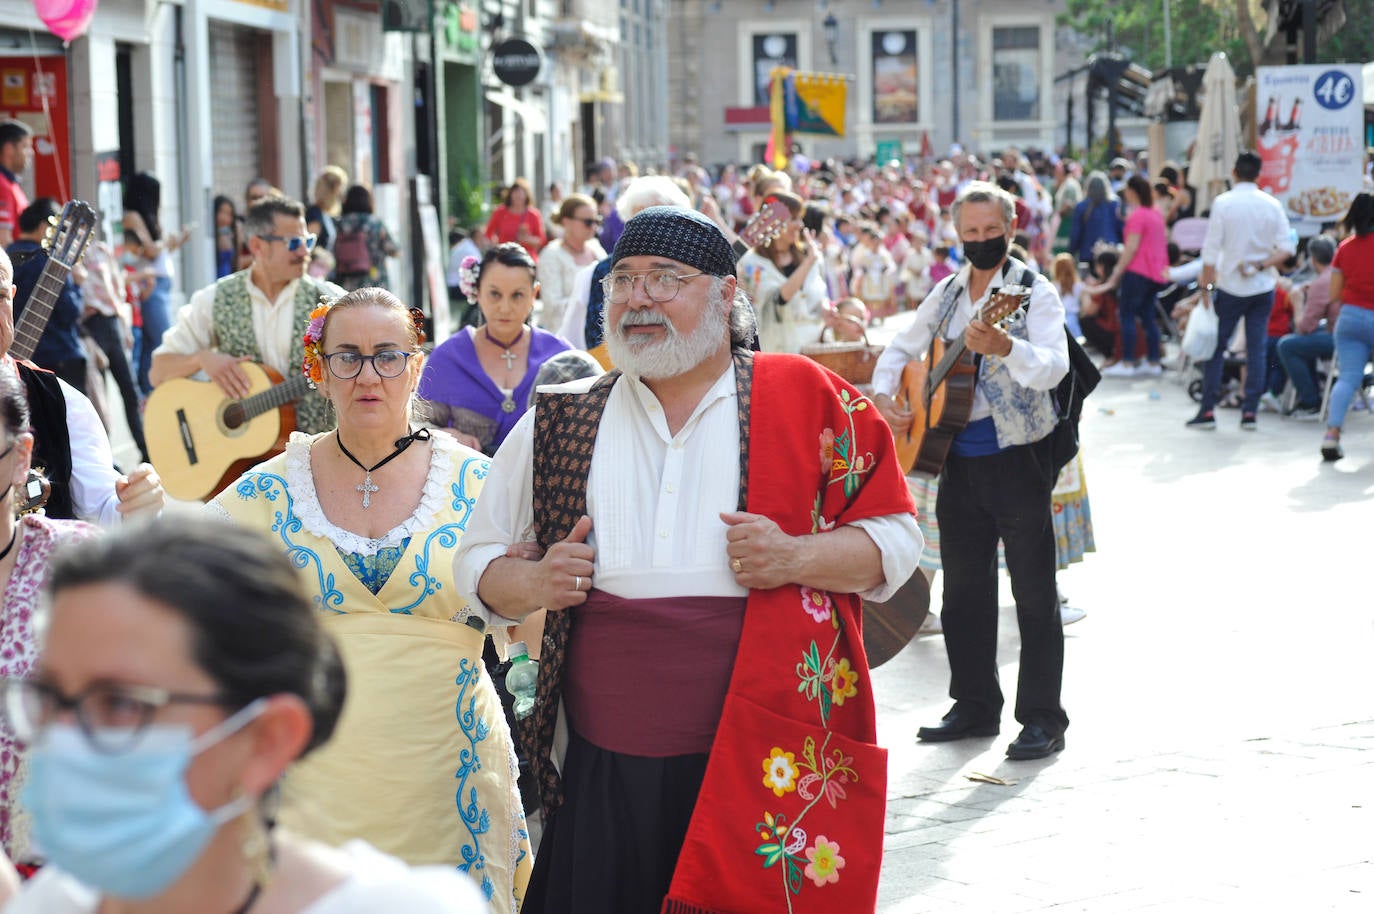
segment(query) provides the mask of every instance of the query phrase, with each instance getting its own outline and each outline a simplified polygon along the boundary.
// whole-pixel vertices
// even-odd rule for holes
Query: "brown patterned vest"
[[[610,393],[621,372],[615,371],[603,376],[585,393],[540,393],[536,398],[533,459],[533,513],[537,541],[546,550],[566,537],[586,511],[588,478],[598,429]],[[545,815],[550,816],[563,802],[561,778],[552,760],[554,733],[562,692],[563,663],[571,624],[571,610],[546,613],[535,705],[531,715],[516,723],[516,735],[535,777]],[[740,439],[739,469],[740,477],[739,511],[746,510],[749,448],[749,414],[753,375],[753,353],[737,350],[733,354],[735,368]]]

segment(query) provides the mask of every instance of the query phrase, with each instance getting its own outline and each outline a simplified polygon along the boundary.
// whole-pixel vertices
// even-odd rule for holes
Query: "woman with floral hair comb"
[[[433,435],[412,423],[413,401],[423,367],[421,315],[381,288],[363,288],[316,307],[305,330],[303,371],[331,404],[338,426],[317,436],[293,435],[283,454],[250,470],[212,502],[208,509],[238,524],[271,533],[300,570],[328,629],[339,645],[351,684],[349,698],[333,741],[290,772],[283,787],[282,822],[299,833],[333,845],[358,837],[411,864],[447,864],[466,872],[479,884],[493,911],[514,914],[523,896],[531,863],[511,737],[494,687],[482,664],[487,613],[471,609],[453,585],[453,558],[488,470],[488,460],[447,435]]]

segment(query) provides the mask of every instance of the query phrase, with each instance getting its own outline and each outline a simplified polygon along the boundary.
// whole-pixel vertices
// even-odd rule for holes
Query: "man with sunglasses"
[[[245,219],[245,231],[253,258],[252,265],[194,293],[155,352],[150,377],[155,386],[167,380],[203,372],[230,398],[241,399],[251,392],[249,378],[238,364],[245,361],[260,362],[287,378],[296,376],[302,361],[302,331],[322,296],[334,297],[344,293],[335,285],[311,278],[306,272],[317,237],[307,232],[302,203],[277,196],[268,196],[251,205]],[[296,405],[297,430],[312,434],[330,428],[324,399],[311,390]]]
[[[799,355],[752,353],[753,311],[737,284],[735,251],[714,221],[688,208],[655,205],[628,220],[603,281],[608,349],[618,369],[598,379],[543,388],[496,455],[455,562],[458,587],[472,604],[513,622],[546,607],[535,708],[516,727],[540,789],[546,824],[523,910],[530,914],[618,911],[777,911],[804,893],[799,906],[873,911],[883,836],[886,756],[876,744],[871,683],[859,638],[859,595],[884,601],[913,573],[922,543],[889,431],[874,407],[843,380]],[[838,845],[848,862],[842,878],[830,881]],[[555,750],[555,731],[568,737],[565,757]]]

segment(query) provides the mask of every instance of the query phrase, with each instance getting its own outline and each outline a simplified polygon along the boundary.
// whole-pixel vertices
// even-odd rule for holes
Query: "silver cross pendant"
[[[355,490],[363,493],[362,506],[365,510],[370,507],[370,497],[372,493],[379,491],[379,487],[373,484],[369,473],[363,483],[356,486]]]
[[[507,370],[512,370],[515,361],[517,357],[511,350],[506,349],[500,357],[505,361]]]

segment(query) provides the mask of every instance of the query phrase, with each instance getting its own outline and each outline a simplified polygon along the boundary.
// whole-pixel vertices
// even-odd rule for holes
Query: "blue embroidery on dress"
[[[409,583],[418,590],[418,595],[406,606],[390,610],[394,613],[408,614],[426,599],[442,589],[443,583],[434,575],[430,574],[431,562],[431,553],[435,548],[451,550],[456,547],[460,534],[465,531],[475,504],[476,496],[469,497],[466,492],[469,475],[478,480],[485,479],[489,466],[489,461],[483,458],[466,458],[460,470],[458,482],[451,484],[453,498],[452,507],[457,519],[441,526],[430,532],[415,557],[415,569],[409,576]]]
[[[382,547],[373,555],[350,553],[336,547],[339,556],[360,583],[376,596],[385,585],[400,562],[412,539],[407,536],[398,547]]]
[[[275,510],[271,532],[279,535],[286,548],[286,554],[296,568],[305,569],[314,567],[320,591],[312,598],[316,605],[323,609],[342,615],[345,610],[334,608],[343,605],[345,595],[336,587],[334,574],[325,572],[322,560],[315,551],[294,542],[291,536],[301,532],[303,524],[293,511],[293,502],[285,480],[278,475],[263,473],[246,474],[236,487],[236,495],[245,502],[261,496],[268,502],[285,501],[285,510]]]
[[[454,776],[460,781],[456,793],[457,809],[461,822],[471,836],[472,844],[462,844],[461,851],[464,862],[458,865],[458,870],[471,875],[474,870],[485,871],[485,854],[482,850],[479,836],[490,831],[490,815],[487,809],[479,805],[477,787],[467,787],[468,778],[483,767],[478,750],[480,743],[486,740],[490,732],[489,727],[476,711],[476,694],[482,673],[482,661],[463,658],[460,662],[460,671],[456,681],[459,691],[455,709],[460,731],[470,744],[459,752],[459,767]],[[495,889],[494,883],[486,873],[482,871],[481,888],[488,902],[492,899]]]

